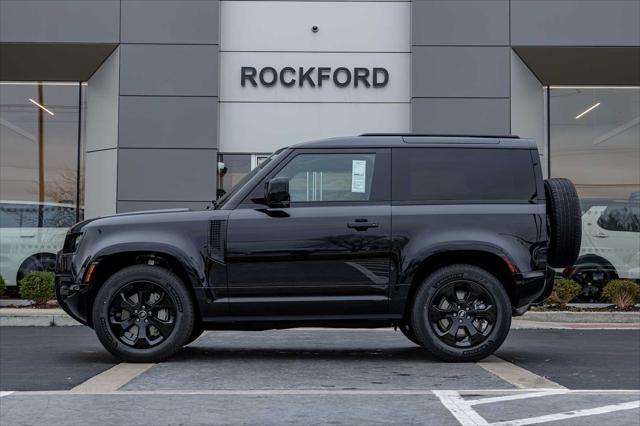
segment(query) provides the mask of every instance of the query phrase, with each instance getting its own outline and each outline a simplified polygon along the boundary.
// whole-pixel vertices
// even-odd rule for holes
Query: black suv
[[[57,260],[56,297],[65,311],[82,323],[94,328],[102,344],[113,354],[128,362],[153,362],[168,357],[207,330],[264,330],[305,326],[336,327],[397,327],[410,339],[444,361],[475,361],[494,353],[508,334],[512,316],[524,313],[530,305],[547,297],[552,292],[554,273],[550,267],[572,266],[580,247],[580,208],[574,186],[566,179],[544,180],[535,141],[513,137],[386,135],[375,134],[310,142],[281,149],[242,179],[235,188],[202,212],[183,209],[128,213],[87,220],[72,227]]]

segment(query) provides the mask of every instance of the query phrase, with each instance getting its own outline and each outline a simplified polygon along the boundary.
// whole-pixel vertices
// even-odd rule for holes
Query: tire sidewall
[[[497,350],[507,336],[511,322],[511,304],[504,288],[498,280],[486,271],[477,267],[460,265],[443,268],[430,275],[423,283],[418,291],[414,300],[412,312],[412,322],[414,333],[421,344],[430,352],[439,358],[449,361],[475,361],[485,358]],[[476,347],[456,348],[448,345],[440,340],[429,321],[428,316],[428,310],[439,290],[452,282],[460,280],[471,281],[481,286],[493,297],[496,307],[496,321],[488,338]]]
[[[105,282],[98,292],[93,305],[93,323],[97,336],[106,349],[117,357],[129,362],[152,362],[162,359],[171,355],[181,348],[191,334],[194,320],[193,306],[188,293],[180,279],[171,272],[156,266],[139,265],[126,268],[116,273]],[[109,326],[109,305],[113,298],[127,285],[132,282],[142,280],[151,282],[164,290],[171,298],[176,307],[175,322],[174,328],[169,337],[156,346],[144,349],[138,349],[130,347],[118,339]]]

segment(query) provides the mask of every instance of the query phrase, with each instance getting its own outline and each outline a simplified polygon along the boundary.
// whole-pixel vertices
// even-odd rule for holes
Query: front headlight
[[[73,244],[73,252],[77,252],[77,251],[84,236],[84,234],[78,234],[75,239],[74,243]]]
[[[78,248],[83,237],[83,233],[71,233],[66,236],[63,248],[63,253],[72,253],[76,252]]]

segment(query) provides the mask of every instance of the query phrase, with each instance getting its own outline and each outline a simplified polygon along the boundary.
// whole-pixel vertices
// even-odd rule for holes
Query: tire
[[[403,323],[398,327],[404,336],[409,340],[417,345],[421,346],[421,345],[417,339],[413,330],[410,324],[408,323]]]
[[[185,346],[190,344],[192,343],[204,333],[204,328],[200,325],[196,323],[193,327],[191,335],[190,335],[185,344]]]
[[[573,266],[578,258],[581,242],[581,212],[579,200],[575,187],[570,180],[561,178],[554,178],[545,180],[546,211],[548,224],[549,242],[547,257],[548,265],[555,268],[563,268]]]
[[[501,282],[484,269],[474,266],[461,264],[448,266],[435,271],[426,278],[416,293],[412,306],[411,320],[416,339],[430,353],[441,360],[456,362],[475,362],[493,354],[503,343],[509,331],[511,320],[511,306],[509,298]],[[451,300],[449,308],[444,306],[445,300]],[[447,318],[436,322],[437,317]],[[450,325],[442,327],[445,321]]]
[[[93,305],[93,326],[100,341],[107,350],[121,360],[128,362],[158,362],[174,354],[182,348],[192,334],[194,323],[194,306],[189,293],[183,282],[173,273],[160,267],[147,265],[133,265],[118,271],[105,282],[98,292]],[[151,301],[160,294],[159,299]],[[169,322],[161,322],[161,318]],[[163,328],[169,331],[162,332]]]

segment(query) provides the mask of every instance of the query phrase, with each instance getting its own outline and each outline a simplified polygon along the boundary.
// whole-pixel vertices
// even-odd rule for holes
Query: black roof
[[[536,148],[535,140],[523,138],[516,136],[472,135],[447,135],[396,133],[391,134],[377,133],[368,133],[357,136],[339,137],[305,142],[293,145],[292,148],[341,148],[368,147],[373,148],[429,146],[449,147],[502,148],[531,149]]]
[[[515,139],[519,139],[520,137],[516,135],[489,135],[467,134],[426,134],[404,133],[365,133],[358,135],[363,137],[370,136],[390,136],[413,137],[443,137],[452,138],[456,137],[463,138],[493,138],[502,139],[506,138]]]

